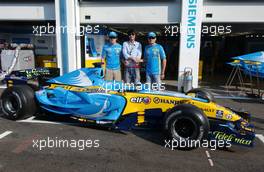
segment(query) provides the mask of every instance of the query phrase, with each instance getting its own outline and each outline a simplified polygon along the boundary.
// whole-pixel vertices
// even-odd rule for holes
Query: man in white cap
[[[118,36],[116,32],[110,32],[108,36],[109,38],[109,43],[106,43],[103,47],[102,54],[102,58],[106,60],[106,65],[105,80],[110,80],[121,81],[121,80],[120,61],[122,49],[122,46],[118,43],[117,42],[117,38]]]
[[[164,50],[162,46],[161,45],[156,43],[157,37],[156,39],[156,34],[153,32],[149,32],[147,38],[148,36],[148,42],[149,44],[145,47],[144,56],[144,60],[146,63],[146,82],[150,84],[156,83],[160,85],[161,84],[161,80],[164,79],[165,75],[166,65],[166,55]]]

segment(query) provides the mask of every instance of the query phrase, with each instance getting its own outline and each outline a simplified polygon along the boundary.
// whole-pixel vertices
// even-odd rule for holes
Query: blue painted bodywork
[[[237,66],[241,68],[246,75],[249,75],[257,77],[264,78],[264,52],[255,52],[257,53],[253,53],[240,56],[235,57],[231,58],[236,61],[227,64],[233,66]]]
[[[41,107],[49,111],[57,114],[73,116],[94,120],[106,120],[113,121],[117,120],[125,107],[126,101],[124,97],[115,95],[98,93],[94,93],[76,92],[69,91],[62,88],[57,88],[52,90],[42,90],[37,92],[36,95]]]
[[[80,118],[98,121],[108,121],[113,122],[117,120],[120,116],[125,106],[126,102],[125,98],[121,96],[109,94],[105,92],[77,92],[64,89],[65,88],[58,87],[51,89],[45,88],[35,93],[36,97],[42,108],[54,113],[62,115],[70,116],[74,116]],[[71,72],[59,77],[49,80],[48,83],[60,84],[65,85],[82,87],[84,88],[92,86],[99,86],[105,89],[110,88],[113,82],[108,82],[103,80],[101,74],[102,70],[99,68],[83,68],[78,70]]]
[[[98,121],[112,121],[113,123],[121,116],[122,112],[125,107],[126,103],[126,99],[122,96],[112,94],[108,94],[108,90],[114,90],[127,91],[136,91],[142,93],[145,93],[161,95],[167,95],[188,98],[198,99],[188,96],[184,94],[166,91],[159,92],[150,90],[147,84],[144,85],[143,89],[137,91],[136,86],[132,87],[128,85],[124,85],[122,82],[110,81],[104,81],[102,73],[102,68],[81,68],[81,69],[71,72],[59,77],[57,77],[47,81],[49,84],[53,84],[73,86],[84,88],[98,87],[103,90],[98,90],[94,92],[87,91],[83,92],[70,91],[61,87],[57,87],[53,89],[46,87],[35,93],[37,99],[41,107],[49,111],[57,114],[69,116],[73,116],[86,119]],[[200,101],[205,101],[207,100],[199,99]]]

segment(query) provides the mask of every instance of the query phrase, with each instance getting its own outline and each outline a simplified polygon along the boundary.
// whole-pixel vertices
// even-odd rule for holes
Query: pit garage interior
[[[219,80],[223,85],[232,70],[226,63],[231,61],[231,57],[233,57],[245,54],[252,53],[259,51],[263,51],[264,43],[264,24],[260,23],[204,23],[202,28],[204,32],[201,37],[200,59],[203,63],[202,68],[202,74],[201,81],[207,84],[218,84]],[[180,37],[179,33],[175,34],[172,36],[167,34],[165,27],[174,26],[179,27],[179,24],[172,24],[168,25],[162,24],[148,25],[140,24],[142,25],[130,24],[98,24],[106,28],[106,30],[114,30],[119,34],[119,38],[118,42],[122,44],[123,42],[127,40],[127,34],[128,30],[133,29],[137,32],[137,41],[141,42],[143,46],[143,51],[147,41],[146,34],[151,31],[157,32],[158,36],[157,42],[163,46],[166,52],[168,63],[166,73],[166,80],[177,80],[179,53],[179,45]],[[23,21],[9,22],[3,22],[2,20],[0,29],[1,43],[8,41],[15,43],[33,43],[35,46],[35,51],[36,58],[40,60],[36,60],[36,67],[42,66],[41,59],[46,57],[47,58],[51,57],[56,58],[56,38],[55,34],[49,34],[38,36],[32,34],[32,22]],[[85,67],[84,37],[82,37],[81,43],[82,51],[82,67]],[[49,25],[55,25],[54,21],[49,21],[45,22],[33,22],[34,26]],[[230,33],[220,33],[216,29],[228,27],[233,31]],[[141,73],[144,79],[144,69]],[[92,26],[96,26],[97,24],[93,24]],[[210,31],[211,34],[207,33]]]
[[[210,85],[225,84],[226,81],[231,72],[232,68],[226,63],[230,62],[232,57],[243,55],[260,51],[263,51],[264,43],[264,24],[260,23],[203,23],[202,30],[200,52],[200,62],[202,62],[199,68],[200,77],[199,78],[200,84]],[[177,80],[178,78],[179,45],[180,38],[180,34],[176,33],[172,35],[166,32],[166,28],[173,28],[171,27],[179,28],[179,23],[167,25],[163,24],[146,25],[142,24],[98,24],[99,25],[104,27],[107,31],[111,30],[117,32],[119,36],[118,41],[121,44],[128,39],[127,37],[127,33],[131,28],[137,32],[137,39],[142,45],[144,52],[144,48],[147,44],[147,40],[146,36],[148,32],[153,31],[157,33],[157,43],[161,44],[164,48],[167,56],[166,80]],[[82,56],[82,66],[85,66],[84,44],[85,42],[83,37],[81,42],[83,55]],[[144,79],[144,69],[141,69],[142,76]],[[97,24],[91,25],[95,27]]]
[[[35,27],[44,26],[50,25],[55,26],[55,22],[53,21],[31,21],[33,22],[25,21],[1,21],[0,24],[0,41],[1,49],[16,49],[12,47],[11,48],[11,44],[30,44],[34,45],[33,48],[35,65],[32,66],[32,68],[37,67],[57,67],[56,44],[56,37],[55,33],[44,33],[40,35],[33,33],[35,32],[33,26]],[[6,46],[5,43],[9,43]]]
[[[206,84],[214,85],[219,84],[225,84],[231,72],[232,68],[227,63],[232,61],[232,57],[258,52],[264,50],[264,23],[203,23],[204,32],[206,33],[211,26],[211,34],[203,34],[201,40],[200,59],[203,63],[203,70],[202,81]],[[219,33],[219,29],[215,35],[215,28],[226,28],[231,27],[232,32],[228,33]]]

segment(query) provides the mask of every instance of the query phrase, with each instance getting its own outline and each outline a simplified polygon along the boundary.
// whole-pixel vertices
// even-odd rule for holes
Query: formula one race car
[[[50,114],[55,114],[60,116],[71,117],[83,122],[92,123],[98,125],[110,126],[119,130],[133,129],[133,127],[144,127],[149,126],[156,127],[160,127],[164,130],[166,135],[175,140],[198,140],[207,139],[222,140],[246,146],[252,146],[255,135],[253,126],[249,122],[250,115],[245,112],[238,112],[226,107],[216,104],[211,93],[202,89],[193,89],[186,94],[167,91],[154,91],[150,89],[148,84],[134,85],[133,86],[113,81],[104,81],[102,69],[99,65],[94,68],[84,68],[50,79],[45,82],[46,85],[40,84],[41,85],[32,84],[31,80],[34,75],[19,77],[19,75],[11,76],[6,77],[8,88],[4,90],[1,98],[2,110],[5,116],[10,119],[15,120],[34,115],[44,110]],[[24,78],[23,82],[19,82],[20,78]],[[28,79],[26,82],[25,77]]]

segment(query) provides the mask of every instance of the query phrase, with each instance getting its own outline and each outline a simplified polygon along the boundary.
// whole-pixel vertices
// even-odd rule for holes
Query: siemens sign
[[[184,72],[186,67],[191,68],[192,68],[193,74],[193,86],[194,88],[198,87],[198,72],[199,66],[200,50],[200,46],[202,27],[202,20],[203,4],[203,0],[182,0],[181,23],[180,47],[179,59],[178,84],[179,91],[180,90],[183,84],[184,78]]]
[[[195,48],[196,46],[196,35],[198,30],[197,29],[197,0],[188,0],[188,16],[187,33],[187,48]]]

